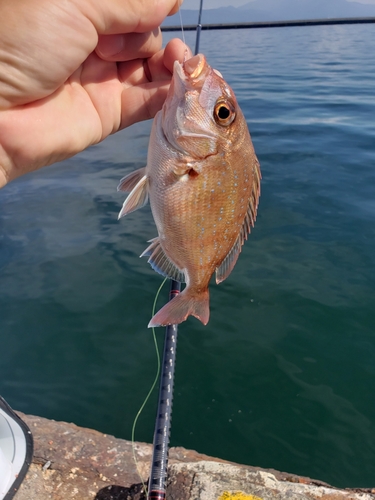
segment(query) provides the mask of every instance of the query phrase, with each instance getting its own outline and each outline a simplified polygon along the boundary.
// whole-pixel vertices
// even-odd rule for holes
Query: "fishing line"
[[[131,433],[131,438],[133,459],[136,467],[137,472],[140,478],[145,494],[147,494],[147,487],[144,482],[141,474],[139,470],[138,463],[135,452],[135,430],[138,420],[154,389],[159,379],[160,371],[160,354],[157,342],[157,340],[154,326],[152,328],[152,332],[155,349],[156,353],[157,363],[157,369],[155,377],[151,387],[145,399],[137,413],[134,420]],[[154,316],[156,308],[156,304],[161,291],[167,279],[166,277],[157,290],[153,304],[152,311],[152,316]]]
[[[181,29],[182,40],[185,45],[186,45],[185,38],[184,30],[183,25],[181,10],[182,0],[181,1],[181,3],[179,5],[179,13]]]

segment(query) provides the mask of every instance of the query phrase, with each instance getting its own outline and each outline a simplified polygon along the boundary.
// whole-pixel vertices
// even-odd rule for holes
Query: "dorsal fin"
[[[145,174],[138,182],[134,187],[126,199],[120,212],[118,216],[119,219],[124,216],[140,208],[146,204],[148,200],[148,178]]]
[[[216,270],[216,283],[218,284],[226,279],[232,271],[240,253],[242,244],[240,243],[241,239],[239,235],[235,243],[221,264]]]
[[[153,269],[157,272],[164,276],[172,279],[179,282],[184,283],[185,279],[184,273],[173,263],[165,253],[161,246],[159,236],[149,241],[151,243],[141,255],[140,257],[149,256],[148,261]]]
[[[132,172],[121,179],[118,186],[117,187],[117,191],[131,192],[136,185],[142,178],[145,174],[146,167],[142,167],[142,168]]]
[[[260,183],[261,175],[258,160],[254,166],[253,175],[253,181],[252,192],[251,192],[247,210],[240,232],[233,246],[221,264],[216,270],[216,283],[218,284],[226,279],[232,271],[240,253],[242,246],[247,239],[248,235],[255,223],[258,204],[260,193]]]

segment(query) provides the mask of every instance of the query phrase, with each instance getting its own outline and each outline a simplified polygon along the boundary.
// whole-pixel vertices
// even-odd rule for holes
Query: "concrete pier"
[[[135,452],[138,463],[139,474],[134,463],[131,442],[106,435],[94,430],[81,428],[73,424],[48,420],[43,418],[19,413],[30,428],[34,438],[34,455],[32,463],[25,479],[15,496],[15,500],[140,500],[144,498],[140,475],[146,483],[149,472],[152,449],[150,444],[136,443]],[[287,473],[230,463],[225,461],[181,448],[171,448],[169,456],[169,472],[167,492],[167,500],[360,500],[375,500],[375,484],[373,489],[339,490],[319,481]]]

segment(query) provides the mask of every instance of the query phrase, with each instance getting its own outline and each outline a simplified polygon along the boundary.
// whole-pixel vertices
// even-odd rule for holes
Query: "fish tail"
[[[205,326],[208,322],[209,318],[209,293],[208,288],[197,291],[192,291],[188,286],[178,295],[171,300],[154,315],[149,324],[148,327],[164,326],[174,324],[178,324],[186,320],[188,316],[192,315],[199,319]]]

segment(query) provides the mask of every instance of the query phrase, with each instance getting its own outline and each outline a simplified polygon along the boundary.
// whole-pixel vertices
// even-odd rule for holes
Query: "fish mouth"
[[[192,101],[197,102],[193,107],[200,106],[205,109],[201,102],[202,96],[200,95],[205,86],[209,89],[212,78],[211,69],[206,60],[204,54],[198,54],[182,63],[175,61],[172,82],[166,104],[163,108],[162,121],[162,130],[166,140],[171,148],[183,154],[195,159],[203,159],[212,154],[216,154],[216,134],[203,124],[197,123],[196,114],[192,112],[191,105]],[[201,144],[205,154],[198,153],[198,144]],[[210,93],[206,90],[204,94]],[[204,143],[208,147],[203,147]]]

